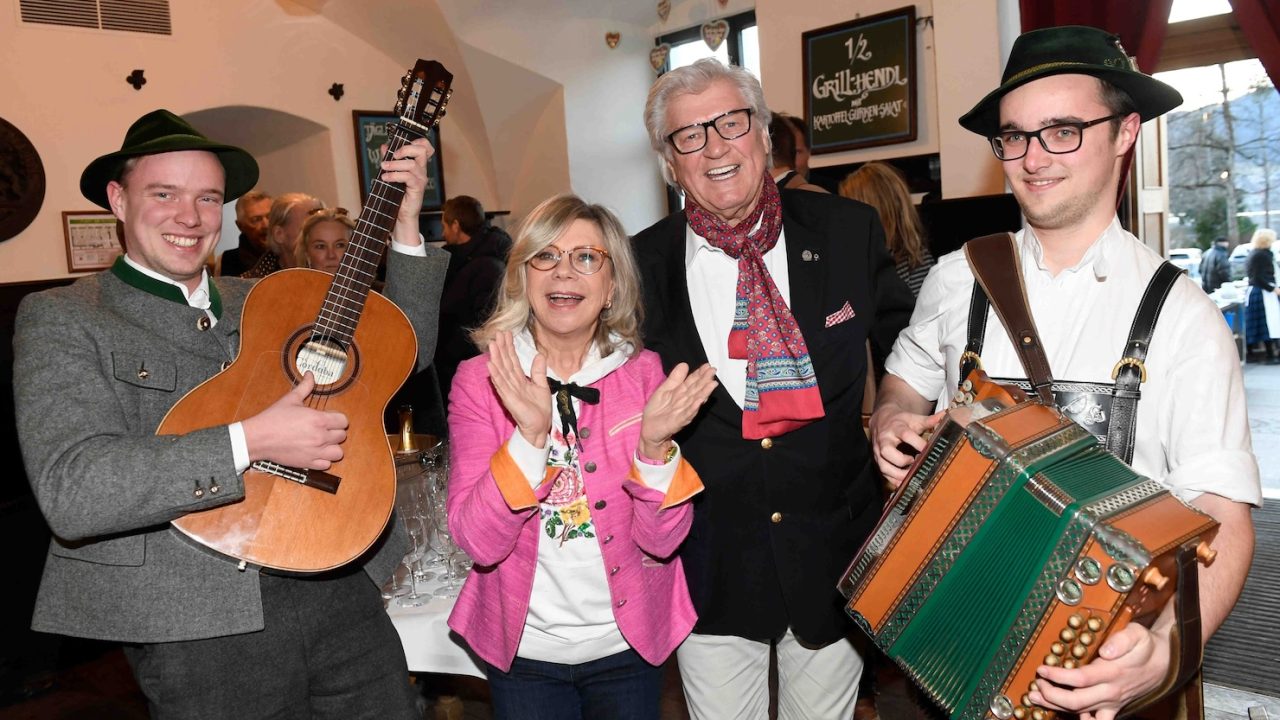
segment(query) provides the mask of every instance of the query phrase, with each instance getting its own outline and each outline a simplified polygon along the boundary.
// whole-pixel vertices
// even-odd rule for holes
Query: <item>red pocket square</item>
[[[846,301],[842,307],[837,311],[827,316],[825,320],[825,327],[829,328],[835,325],[842,323],[851,319],[856,315],[855,311],[851,308],[850,304]]]

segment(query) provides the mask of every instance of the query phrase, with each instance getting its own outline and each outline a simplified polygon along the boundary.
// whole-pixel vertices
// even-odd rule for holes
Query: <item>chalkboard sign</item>
[[[804,32],[802,38],[805,96],[805,116],[808,122],[808,142],[811,153],[816,154],[913,141],[917,136],[917,105],[915,31],[915,10],[913,6]]]
[[[374,179],[380,174],[379,167],[382,156],[378,149],[388,140],[387,124],[399,118],[394,114],[358,110],[353,112],[358,171],[360,183],[362,203],[367,200]],[[436,152],[427,162],[427,180],[422,209],[426,211],[440,209],[445,199],[443,182],[442,157],[438,127],[433,127],[427,135]]]

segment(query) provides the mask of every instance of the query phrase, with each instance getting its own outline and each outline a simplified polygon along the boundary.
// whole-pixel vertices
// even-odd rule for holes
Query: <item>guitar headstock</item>
[[[451,86],[453,75],[438,62],[419,59],[412,70],[407,73],[402,80],[402,85],[398,93],[395,113],[400,116],[401,126],[407,129],[420,129],[420,133],[425,135],[426,131],[435,126],[445,114],[445,108],[452,93]]]

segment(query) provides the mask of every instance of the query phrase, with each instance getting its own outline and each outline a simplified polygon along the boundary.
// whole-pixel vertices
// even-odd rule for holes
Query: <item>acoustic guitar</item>
[[[339,269],[333,276],[309,269],[282,270],[261,280],[247,296],[243,310],[240,353],[227,369],[193,389],[168,412],[156,434],[175,435],[247,419],[266,409],[312,371],[317,383],[307,403],[311,408],[346,413],[349,424],[343,459],[324,472],[258,460],[244,474],[244,500],[177,518],[171,525],[197,543],[247,564],[300,573],[319,572],[344,565],[362,555],[380,536],[394,507],[396,467],[383,424],[384,408],[413,368],[416,352],[415,334],[403,311],[371,288],[404,195],[404,185],[375,179]],[[403,81],[383,160],[416,138],[423,137],[443,117],[453,76],[438,62],[419,60]]]

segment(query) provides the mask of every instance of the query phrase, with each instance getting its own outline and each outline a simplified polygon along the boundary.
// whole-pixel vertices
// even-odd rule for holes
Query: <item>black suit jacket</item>
[[[850,629],[836,583],[881,514],[882,491],[860,420],[868,339],[879,366],[909,318],[913,298],[894,270],[876,213],[868,206],[835,196],[796,190],[781,191],[792,310],[812,356],[826,417],[766,443],[742,438],[742,410],[720,386],[691,425],[677,438],[684,454],[702,478],[707,490],[694,498],[694,524],[680,552],[699,621],[694,632],[767,640],[779,638],[789,626],[806,643],[824,644],[840,638]],[[633,238],[645,293],[645,343],[661,355],[665,371],[682,361],[695,368],[708,361],[690,307],[685,264],[686,216],[679,211]],[[855,314],[851,319],[827,328],[825,320],[848,302]]]

